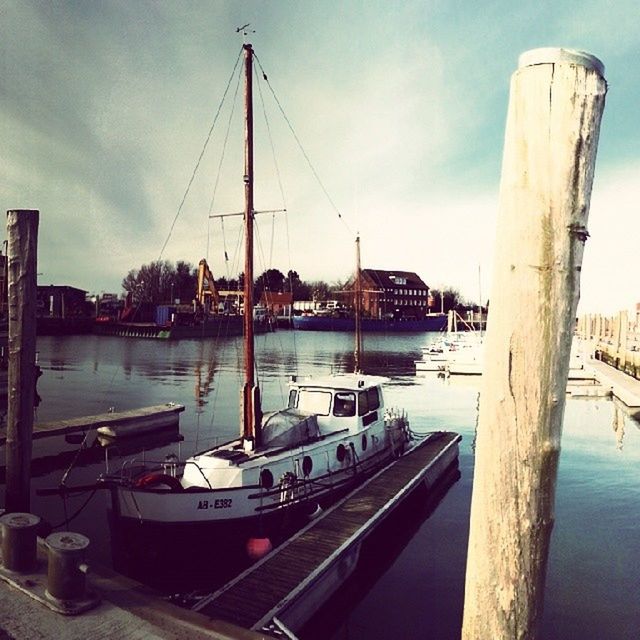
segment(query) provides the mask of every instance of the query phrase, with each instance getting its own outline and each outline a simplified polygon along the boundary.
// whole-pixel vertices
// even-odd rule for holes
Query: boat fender
[[[183,487],[178,478],[167,474],[155,472],[151,472],[141,476],[134,481],[134,485],[136,488],[149,489],[168,487],[170,491],[182,491]]]
[[[273,547],[272,543],[268,537],[253,537],[248,539],[246,549],[248,557],[252,560],[258,560],[267,555],[271,551]]]

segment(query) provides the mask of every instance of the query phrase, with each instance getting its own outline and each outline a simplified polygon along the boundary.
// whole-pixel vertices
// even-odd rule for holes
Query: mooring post
[[[8,400],[6,448],[6,483],[5,504],[7,512],[30,512],[30,474],[35,386],[36,378],[35,360],[36,354],[37,241],[39,214],[38,210],[9,210],[7,214],[8,304],[9,317],[8,334]]]
[[[540,49],[523,53],[511,82],[501,182],[495,259],[477,434],[462,636],[464,640],[499,638],[517,640],[536,639],[542,608],[547,555],[554,514],[555,489],[571,346],[578,300],[580,274],[600,124],[606,91],[602,62],[586,53],[561,49]]]
[[[628,330],[629,328],[628,311],[624,310],[619,313],[620,335],[620,345],[619,349],[620,367],[623,371],[626,367],[627,361],[628,339]]]

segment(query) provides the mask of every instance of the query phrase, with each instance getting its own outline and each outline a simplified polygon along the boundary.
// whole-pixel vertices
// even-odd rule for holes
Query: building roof
[[[384,288],[404,287],[419,288],[423,288],[427,289],[428,287],[420,277],[415,272],[401,271],[390,271],[374,269],[362,269],[363,276],[373,282],[377,286]],[[405,282],[400,282],[402,280]]]
[[[54,284],[47,285],[43,285],[37,284],[37,290],[46,290],[63,291],[65,292],[70,291],[74,291],[80,293],[87,294],[88,292],[79,288],[67,285],[52,285]]]

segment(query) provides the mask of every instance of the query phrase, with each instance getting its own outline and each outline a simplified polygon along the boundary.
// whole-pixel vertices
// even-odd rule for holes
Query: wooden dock
[[[175,426],[179,420],[179,414],[185,409],[184,405],[169,403],[144,408],[113,412],[109,412],[96,415],[42,423],[34,425],[33,432],[33,439],[57,435],[64,435],[88,431],[95,428],[100,434],[115,437],[122,435],[139,435],[154,430]],[[3,432],[0,436],[0,446],[6,442],[6,436]]]
[[[457,460],[460,435],[448,432],[441,432],[432,435],[405,455],[394,461],[317,518],[282,545],[215,593],[199,602],[193,609],[213,619],[222,620],[250,630],[259,630],[276,620],[281,621],[290,630],[297,631],[327,598],[333,594],[356,567],[361,544],[410,492],[424,481],[431,488]]]

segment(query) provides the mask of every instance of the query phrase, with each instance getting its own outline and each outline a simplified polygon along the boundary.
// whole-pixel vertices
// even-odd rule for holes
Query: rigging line
[[[300,149],[305,159],[317,181],[332,207],[351,235],[355,235],[346,221],[344,217],[331,197],[320,178],[305,150],[274,91],[262,66],[255,52],[254,57],[263,75],[263,78],[268,86],[275,101],[281,113]]]
[[[211,137],[233,78],[242,55],[242,48],[236,60],[234,67],[230,76],[221,101],[219,105],[212,124],[209,131],[184,194],[170,228],[169,232],[160,252],[158,260],[160,260],[168,243],[178,218],[181,212],[203,157]]]
[[[282,181],[276,154],[269,120],[266,109],[259,76],[256,69],[254,67],[254,73],[257,80],[256,84],[258,88],[258,92],[261,104],[267,132],[269,140],[277,178],[282,200],[282,208],[286,210],[286,200]],[[263,75],[266,79],[266,76],[263,71]]]
[[[240,67],[238,75],[237,81],[228,122],[222,150],[212,196],[208,212],[209,216],[211,215],[219,183],[223,163],[225,155],[230,132],[232,122],[235,111],[240,84],[240,80],[242,76],[242,70]]]

